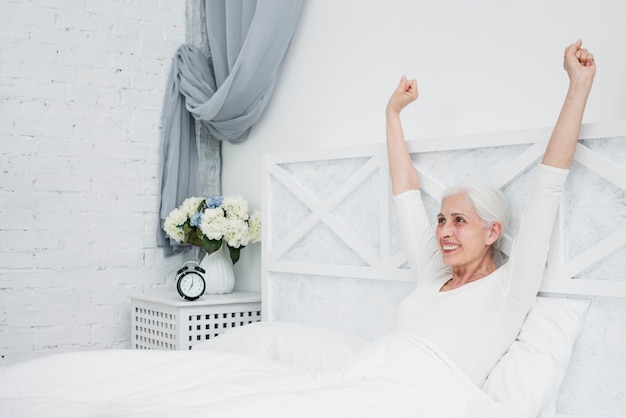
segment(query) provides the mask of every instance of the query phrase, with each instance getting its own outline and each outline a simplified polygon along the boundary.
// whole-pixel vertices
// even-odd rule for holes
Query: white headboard
[[[265,162],[263,203],[264,229],[262,254],[263,314],[265,320],[284,320],[315,323],[374,337],[389,330],[396,304],[414,288],[400,241],[391,196],[385,143],[369,145],[303,151],[268,155]],[[569,372],[574,385],[568,389],[566,380],[564,397],[587,399],[591,396],[602,399],[601,389],[583,392],[577,373],[586,373],[588,368],[611,368],[593,361],[608,361],[620,351],[610,351],[603,357],[593,345],[608,337],[598,333],[608,331],[621,347],[626,346],[626,338],[622,330],[626,315],[626,190],[626,121],[583,125],[581,137],[555,227],[542,292],[592,300],[592,307],[579,344],[585,364]],[[516,233],[527,187],[551,133],[551,127],[520,131],[409,141],[409,150],[419,171],[422,188],[427,193],[426,204],[434,223],[442,190],[466,178],[487,178],[500,186],[510,202],[512,215],[509,231],[505,236],[503,251],[507,252]],[[612,323],[601,328],[589,327],[589,318]],[[593,359],[589,358],[588,350],[595,350]],[[615,386],[623,386],[621,379]]]

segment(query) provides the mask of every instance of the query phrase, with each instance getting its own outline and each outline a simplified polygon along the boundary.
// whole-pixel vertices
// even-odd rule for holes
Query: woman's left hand
[[[596,68],[594,56],[586,48],[582,48],[582,40],[579,39],[574,43],[566,48],[564,56],[564,67],[569,77],[571,82],[575,82],[579,81],[584,82],[592,82],[596,72]]]

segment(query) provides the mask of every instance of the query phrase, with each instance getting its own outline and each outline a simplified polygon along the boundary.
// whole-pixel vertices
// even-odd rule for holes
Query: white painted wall
[[[179,256],[164,261],[161,250],[156,248],[159,136],[161,106],[167,73],[175,50],[184,40],[185,2],[180,0],[136,1],[81,0],[0,0],[0,353],[8,364],[51,352],[85,349],[130,347],[130,294],[162,286],[182,264]]]
[[[585,122],[599,122],[626,118],[626,27],[623,22],[626,11],[626,3],[619,0],[537,0],[518,2],[497,0],[451,1],[438,2],[409,0],[378,1],[374,0],[347,1],[311,0],[304,4],[300,22],[283,69],[282,76],[272,101],[260,123],[254,127],[247,142],[241,145],[223,144],[223,186],[225,194],[243,194],[254,208],[262,206],[260,175],[263,154],[291,150],[384,142],[384,109],[388,98],[403,73],[418,79],[420,99],[404,112],[405,135],[412,139],[551,126],[556,120],[567,86],[567,76],[562,67],[562,56],[565,47],[580,37],[597,58],[598,72],[585,117]],[[236,268],[238,287],[260,290],[260,249],[259,245],[246,248]]]

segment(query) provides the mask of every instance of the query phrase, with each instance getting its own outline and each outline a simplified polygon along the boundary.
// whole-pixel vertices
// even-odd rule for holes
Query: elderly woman
[[[443,199],[434,234],[424,210],[418,177],[405,143],[400,117],[400,111],[418,97],[417,82],[403,77],[389,100],[386,111],[386,135],[393,194],[399,218],[405,248],[417,285],[415,291],[401,302],[397,314],[396,331],[414,333],[429,339],[437,345],[480,387],[494,366],[518,335],[526,315],[535,302],[542,279],[553,223],[568,171],[573,159],[586,103],[596,71],[594,58],[579,40],[565,49],[564,67],[569,77],[569,87],[566,98],[530,191],[516,239],[507,262],[500,267],[495,264],[494,251],[507,223],[508,211],[501,191],[482,182],[469,182],[448,190]]]

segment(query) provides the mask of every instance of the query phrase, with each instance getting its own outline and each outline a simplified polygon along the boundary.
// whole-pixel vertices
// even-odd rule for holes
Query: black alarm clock
[[[184,263],[182,268],[177,271],[176,276],[176,284],[178,292],[184,299],[191,301],[198,299],[205,292],[206,284],[204,277],[205,271],[196,261],[189,261]]]

